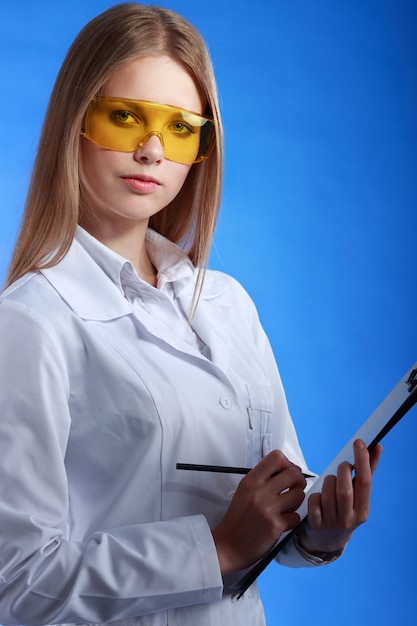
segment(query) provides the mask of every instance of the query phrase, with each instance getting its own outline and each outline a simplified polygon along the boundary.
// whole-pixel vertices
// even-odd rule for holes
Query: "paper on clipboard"
[[[306,496],[301,506],[297,509],[301,522],[292,530],[283,534],[279,541],[266,556],[256,564],[239,580],[233,585],[232,589],[240,598],[284,546],[292,536],[296,534],[307,517],[309,496],[314,493],[320,492],[326,475],[336,474],[338,465],[342,462],[347,461],[353,465],[354,458],[353,449],[353,442],[357,439],[362,439],[370,450],[392,429],[417,401],[417,361],[393,389],[381,404],[352,437],[319,477],[315,481],[306,492]]]
[[[342,462],[346,461],[353,464],[354,459],[353,448],[353,444],[356,439],[362,439],[370,450],[383,438],[379,436],[384,430],[398,410],[413,396],[412,391],[417,385],[417,362],[410,371],[396,386],[369,418],[365,422],[328,466],[307,491],[305,500],[297,511],[302,519],[307,514],[308,496],[321,490],[324,479],[327,475],[336,474],[338,465]],[[409,381],[412,372],[415,372],[413,379]],[[413,385],[413,389],[409,388]]]

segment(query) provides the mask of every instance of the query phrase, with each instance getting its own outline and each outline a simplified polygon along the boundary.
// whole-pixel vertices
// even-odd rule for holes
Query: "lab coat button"
[[[232,406],[232,401],[230,397],[226,396],[221,396],[219,401],[221,406],[225,409],[229,410]]]

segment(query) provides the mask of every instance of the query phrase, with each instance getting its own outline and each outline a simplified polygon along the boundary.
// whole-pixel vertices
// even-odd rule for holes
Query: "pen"
[[[185,470],[201,471],[222,473],[243,474],[248,474],[252,468],[238,467],[228,466],[208,465],[200,464],[180,463],[176,463],[176,469]],[[306,478],[316,478],[316,476],[311,474],[303,473],[301,474]],[[282,472],[276,471],[270,476],[273,477]]]

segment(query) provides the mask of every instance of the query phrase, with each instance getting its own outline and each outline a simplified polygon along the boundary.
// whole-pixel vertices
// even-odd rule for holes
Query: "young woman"
[[[194,27],[168,10],[126,3],[106,11],[83,28],[67,55],[50,99],[21,230],[0,304],[0,469],[0,622],[10,624],[107,624],[155,626],[262,625],[265,620],[255,584],[236,603],[229,586],[274,545],[282,533],[296,526],[306,483],[302,474],[305,464],[288,411],[275,361],[251,300],[232,278],[205,268],[219,205],[222,165],[222,136],[214,78],[206,49]],[[367,519],[371,476],[381,450],[377,448],[371,460],[363,443],[355,443],[356,481],[352,486],[351,468],[344,463],[309,502],[309,520],[302,533],[279,554],[279,561],[290,566],[312,566],[337,559],[355,528]],[[233,474],[188,472],[175,469],[180,462],[254,467],[245,478]]]

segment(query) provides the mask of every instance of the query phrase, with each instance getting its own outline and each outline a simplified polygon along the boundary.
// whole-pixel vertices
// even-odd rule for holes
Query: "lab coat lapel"
[[[130,304],[122,297],[119,289],[105,274],[91,258],[78,241],[74,240],[70,249],[58,265],[40,271],[61,296],[71,309],[84,319],[103,321],[113,319],[132,313]]]
[[[201,339],[210,349],[212,362],[219,367],[222,371],[226,371],[229,361],[229,342],[230,320],[230,307],[221,304],[215,301],[201,300],[198,306],[196,314],[192,324],[195,331]]]
[[[230,316],[231,310],[229,305],[222,303],[220,297],[225,290],[224,281],[221,285],[211,274],[206,274],[204,285],[195,314],[192,320],[192,328],[204,343],[210,348],[211,361],[225,372],[229,362],[229,344]],[[189,313],[191,310],[193,297],[194,281],[188,281],[184,289],[174,283],[174,289],[183,306],[183,310]]]

